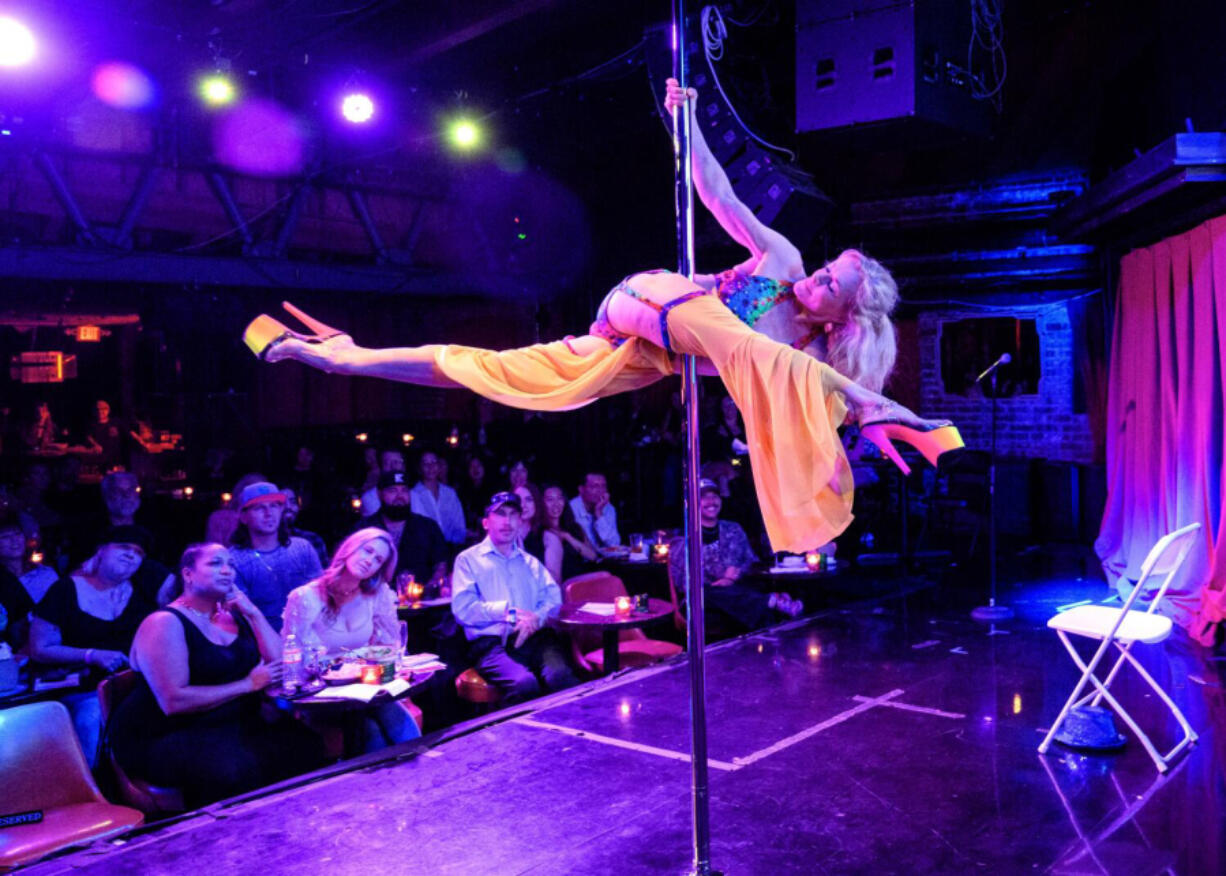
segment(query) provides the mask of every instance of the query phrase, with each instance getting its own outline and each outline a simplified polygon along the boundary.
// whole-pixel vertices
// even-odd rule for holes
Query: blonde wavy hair
[[[328,606],[333,609],[337,608],[330,588],[343,574],[349,558],[368,542],[379,540],[384,541],[390,549],[388,557],[374,574],[360,583],[361,592],[368,595],[389,584],[393,578],[398,559],[398,554],[393,537],[385,530],[375,527],[367,527],[354,532],[339,545],[330,564],[314,582],[320,587],[326,596]]]
[[[863,280],[853,294],[846,322],[831,325],[826,337],[826,363],[856,383],[874,392],[880,393],[894,366],[897,352],[897,338],[895,328],[890,317],[899,299],[896,281],[880,262],[856,250],[847,250],[843,253],[857,257]],[[816,321],[802,310],[797,319],[811,325]]]

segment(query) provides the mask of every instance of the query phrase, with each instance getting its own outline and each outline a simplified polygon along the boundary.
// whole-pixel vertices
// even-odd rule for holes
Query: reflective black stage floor
[[[1185,709],[1202,740],[1164,779],[1133,739],[1118,756],[1081,756],[1056,748],[1044,758],[1035,749],[1076,679],[1075,669],[1044,622],[1059,604],[1106,596],[1102,582],[1053,577],[1004,594],[1020,615],[995,634],[966,618],[973,602],[950,585],[917,588],[914,582],[865,582],[879,596],[754,636],[717,645],[708,654],[713,866],[728,874],[835,873],[999,873],[1226,874],[1223,822],[1224,661],[1176,639],[1145,661]],[[213,810],[127,841],[45,863],[35,872],[249,874],[625,874],[685,872],[690,856],[687,665],[679,662],[586,686],[427,742],[400,757]],[[1138,685],[1124,678],[1115,688],[1161,745],[1174,731]]]

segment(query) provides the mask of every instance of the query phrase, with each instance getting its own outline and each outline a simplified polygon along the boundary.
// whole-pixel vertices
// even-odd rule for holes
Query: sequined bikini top
[[[748,275],[729,269],[717,275],[716,293],[724,304],[746,325],[752,328],[762,316],[781,302],[793,297],[792,284],[759,275]]]
[[[717,284],[715,292],[723,303],[743,322],[751,328],[769,311],[782,302],[794,298],[792,283],[758,275],[748,275],[729,269],[717,275]],[[790,344],[795,349],[802,350],[824,333],[820,326],[813,326],[810,331]]]

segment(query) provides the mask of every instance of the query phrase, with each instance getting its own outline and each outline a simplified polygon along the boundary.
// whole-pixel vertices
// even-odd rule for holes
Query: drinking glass
[[[644,550],[644,535],[641,533],[632,533],[629,538],[630,554],[643,554]]]
[[[408,636],[408,622],[403,620],[398,622],[398,630],[399,652],[401,657],[407,656]]]

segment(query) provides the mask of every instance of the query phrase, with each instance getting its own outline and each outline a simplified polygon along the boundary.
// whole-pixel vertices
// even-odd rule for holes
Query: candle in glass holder
[[[658,562],[667,562],[669,554],[669,545],[665,542],[660,542],[652,545],[652,558]]]
[[[628,614],[631,608],[631,600],[629,596],[617,596],[615,599],[615,609],[618,614]]]
[[[361,673],[361,682],[367,684],[381,684],[382,680],[383,670],[381,666],[374,664],[367,664],[362,666]]]
[[[411,580],[406,586],[406,594],[411,602],[416,602],[420,600],[424,593],[424,585],[418,582]]]
[[[816,571],[820,568],[822,556],[819,551],[810,551],[805,554],[805,562],[810,571]]]

